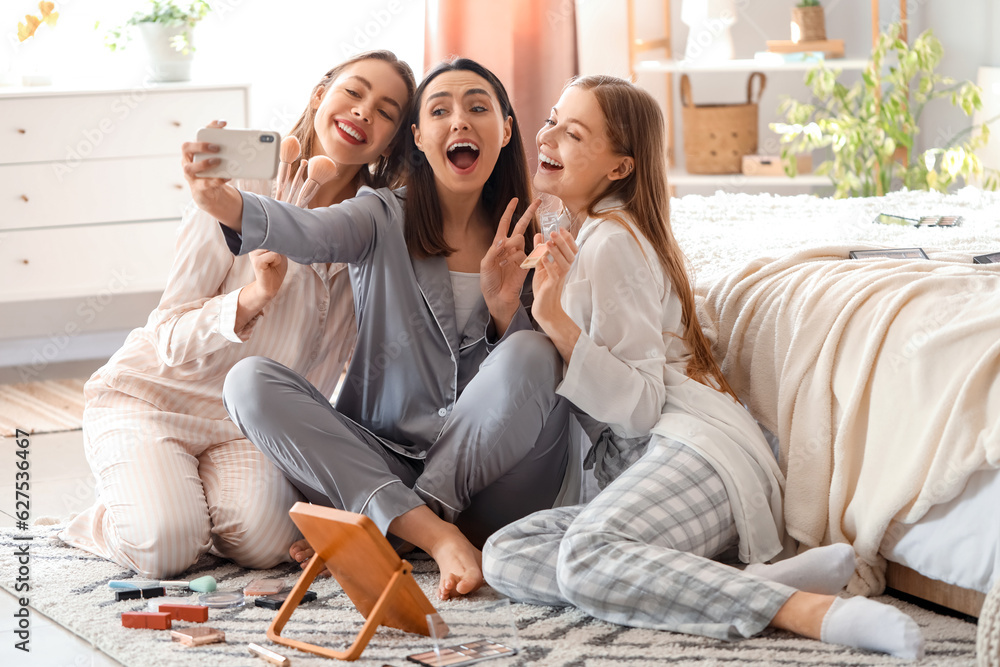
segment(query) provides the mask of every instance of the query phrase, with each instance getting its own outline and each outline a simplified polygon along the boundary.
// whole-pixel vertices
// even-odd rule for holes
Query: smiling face
[[[318,91],[310,104],[316,111],[313,124],[318,142],[314,147],[316,154],[325,154],[339,164],[365,164],[373,162],[387,151],[402,118],[409,95],[405,82],[393,66],[384,61],[369,59],[348,65],[326,88]]]
[[[613,181],[626,177],[634,166],[633,158],[617,154],[608,138],[606,119],[593,92],[571,85],[564,92],[536,137],[539,159],[538,168],[533,181],[536,190],[559,197],[574,216],[582,212],[606,190]]]
[[[428,84],[419,103],[419,122],[412,126],[415,145],[425,156],[433,171],[438,188],[458,194],[464,194],[481,190],[494,169],[501,150],[511,140],[512,119],[503,113],[492,86],[481,76],[465,69],[441,73]]]

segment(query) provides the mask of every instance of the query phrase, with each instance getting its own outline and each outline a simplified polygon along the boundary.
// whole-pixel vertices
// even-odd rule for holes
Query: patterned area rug
[[[33,434],[59,432],[77,430],[81,428],[84,405],[83,389],[86,379],[66,379],[7,385],[0,385],[0,436],[13,436],[17,428]]]
[[[330,667],[331,661],[269,643],[265,630],[276,612],[252,606],[210,611],[209,625],[226,631],[227,643],[188,648],[172,642],[165,631],[124,629],[120,624],[120,612],[146,610],[146,601],[116,602],[107,582],[131,576],[118,566],[60,542],[55,536],[62,526],[35,526],[28,532],[0,531],[0,586],[12,592],[17,566],[11,555],[15,547],[14,536],[30,535],[30,605],[129,667],[152,665],[201,666],[265,665],[248,654],[246,644],[253,641],[287,655],[295,667]],[[523,664],[586,667],[654,665],[707,666],[741,664],[768,665],[900,665],[902,661],[879,654],[850,650],[770,630],[753,639],[732,643],[678,634],[622,627],[595,620],[575,610],[512,604],[508,613],[516,625],[521,651],[517,657],[490,662],[498,667]],[[340,650],[360,628],[363,621],[335,581],[323,578],[312,585],[319,599],[297,609],[283,634]],[[940,615],[887,596],[878,599],[905,610],[922,626],[927,640],[927,656],[923,663],[950,667],[975,665],[976,625],[963,620]],[[500,596],[486,588],[468,599],[434,604],[458,636],[473,636],[502,640],[509,624],[495,614],[480,613]],[[380,628],[356,665],[367,667],[409,664],[405,656],[432,648],[428,638]],[[182,578],[190,579],[209,574],[218,580],[220,590],[240,589],[255,578],[285,578],[291,583],[300,573],[293,564],[265,572],[245,570],[219,558],[206,556]],[[430,600],[437,582],[436,566],[430,561],[414,561],[416,579]]]

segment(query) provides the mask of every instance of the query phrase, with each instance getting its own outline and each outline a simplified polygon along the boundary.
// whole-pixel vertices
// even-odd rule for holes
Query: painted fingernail
[[[503,239],[501,239],[497,241],[496,246],[497,248],[501,248],[503,245]]]
[[[212,152],[216,152],[220,151],[221,147],[218,145],[213,144],[209,145],[208,150]]]
[[[555,261],[553,256],[550,254],[549,253],[546,257],[547,262],[552,263]]]

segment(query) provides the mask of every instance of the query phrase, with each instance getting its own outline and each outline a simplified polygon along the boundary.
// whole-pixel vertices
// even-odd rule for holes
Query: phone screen
[[[439,654],[433,650],[407,656],[408,660],[429,667],[460,667],[492,658],[511,656],[517,654],[518,650],[486,639],[481,639],[476,641],[440,649]]]

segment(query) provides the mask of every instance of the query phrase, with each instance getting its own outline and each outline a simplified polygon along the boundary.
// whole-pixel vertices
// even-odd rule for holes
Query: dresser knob
[[[26,134],[26,129],[20,128],[17,130],[19,134]]]
[[[175,188],[180,190],[183,189],[184,186],[180,184],[174,184],[174,186]]]
[[[29,200],[28,196],[22,194],[21,197],[21,199],[25,202],[29,202]]]
[[[181,127],[181,122],[177,121],[172,121],[172,125],[175,127]]]

